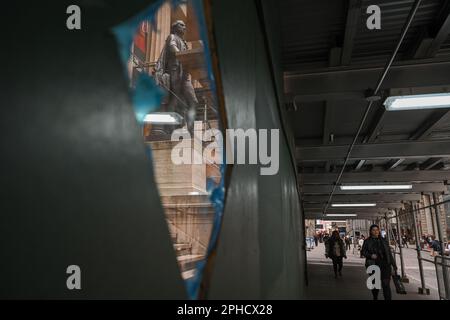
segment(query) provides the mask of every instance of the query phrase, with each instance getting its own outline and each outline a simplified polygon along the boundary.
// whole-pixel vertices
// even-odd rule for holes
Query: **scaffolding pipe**
[[[436,229],[440,245],[440,249],[441,249],[439,253],[442,257],[444,255],[443,246],[443,233],[440,222],[440,218],[439,211],[437,203],[437,197],[436,193],[433,193],[432,195],[434,214],[435,212]]]
[[[395,213],[397,225],[397,234],[399,249],[400,256],[401,274],[402,281],[407,282],[408,280],[406,275],[405,268],[403,253],[402,244],[401,231],[401,227],[400,220],[398,217],[398,211],[399,210],[395,209]]]
[[[435,205],[438,206],[445,204],[450,202],[450,199],[447,199],[447,200],[439,202],[439,203],[427,205],[428,206],[419,207],[418,205],[417,209],[416,209],[411,210],[415,212],[417,211],[421,212],[420,211],[425,209],[434,207]],[[401,216],[408,214],[406,211],[405,213],[401,214],[398,215]]]
[[[387,215],[385,212],[385,221],[386,235],[386,239],[389,245],[390,245],[389,229]]]
[[[423,267],[421,256],[421,249],[419,237],[419,234],[417,226],[417,220],[415,210],[411,210],[411,215],[412,213],[414,227],[415,237],[416,247],[417,257],[419,269],[421,285],[418,289],[419,294],[429,294],[429,289],[426,288],[425,280],[424,276]],[[418,205],[411,203],[414,208]]]
[[[433,193],[433,202],[436,220],[436,225],[439,239],[440,247],[440,253],[439,253],[442,258],[442,262],[444,262],[444,240],[442,226],[440,222],[440,217],[439,210],[437,205],[438,201],[436,193]],[[448,274],[446,266],[442,265],[442,274],[445,291],[445,296],[447,297],[450,295],[449,290],[450,292],[450,288],[448,288]],[[435,259],[435,264],[436,262],[436,257]],[[437,270],[436,268],[436,272],[438,272]]]

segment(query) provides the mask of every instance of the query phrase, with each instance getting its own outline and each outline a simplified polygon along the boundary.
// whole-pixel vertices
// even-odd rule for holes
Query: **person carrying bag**
[[[397,269],[396,262],[392,254],[389,244],[385,239],[381,237],[379,226],[374,224],[370,228],[370,236],[365,240],[361,251],[361,255],[366,258],[366,268],[372,265],[377,265],[380,269],[381,273],[380,278],[382,286],[384,299],[388,301],[392,299],[390,284],[391,275],[397,275]],[[372,289],[373,300],[378,300],[379,289]],[[392,273],[392,269],[394,270],[394,274]],[[396,280],[394,280],[395,285]]]

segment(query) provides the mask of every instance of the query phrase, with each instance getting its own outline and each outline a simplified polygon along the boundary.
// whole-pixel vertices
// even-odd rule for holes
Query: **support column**
[[[421,287],[418,288],[418,293],[420,294],[424,294],[428,295],[430,294],[430,290],[426,287],[423,269],[423,266],[421,258],[421,250],[419,234],[417,226],[416,210],[417,210],[419,206],[417,205],[412,204],[412,212],[413,221],[415,236],[416,247],[417,257],[419,269],[421,283]]]
[[[401,267],[401,278],[402,282],[409,283],[409,279],[407,277],[405,272],[405,268],[404,261],[402,244],[401,231],[401,225],[397,209],[395,209],[395,214],[397,225],[397,236],[398,240],[400,257]]]
[[[387,215],[385,212],[385,223],[386,239],[388,242],[388,243],[390,247],[390,243],[389,228],[389,224]]]
[[[437,234],[439,239],[441,250],[440,255],[443,256],[444,256],[443,236],[442,226],[441,225],[440,221],[441,221],[440,217],[439,210],[438,206],[436,204],[439,202],[437,196],[435,192],[433,192],[433,207],[435,215]]]
[[[442,258],[442,264],[443,262],[444,256],[444,252],[443,233],[439,211],[439,207],[438,209],[437,203],[439,203],[437,195],[434,191],[433,193],[433,206],[435,214],[436,222],[436,227],[439,239],[440,247],[440,253],[439,253]],[[445,292],[445,296],[448,297],[450,296],[450,289],[448,286],[448,276],[449,278],[448,269],[444,266],[442,266],[442,275],[444,286]],[[436,257],[435,259],[435,264],[436,262]]]

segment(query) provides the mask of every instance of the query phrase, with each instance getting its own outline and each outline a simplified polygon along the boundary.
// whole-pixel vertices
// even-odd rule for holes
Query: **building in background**
[[[208,143],[193,134],[189,142],[194,146],[192,156],[203,160],[201,164],[174,164],[171,159],[173,147],[180,141],[171,141],[172,132],[176,129],[187,128],[186,119],[179,113],[184,122],[175,124],[159,123],[155,121],[145,121],[142,129],[144,141],[151,147],[154,172],[166,218],[181,272],[184,279],[188,279],[194,276],[197,263],[206,256],[212,230],[215,210],[209,198],[211,185],[218,185],[221,179],[220,165],[214,162],[212,158],[204,158],[203,150]],[[176,53],[176,58],[182,69],[184,74],[189,74],[197,98],[199,102],[196,107],[195,120],[202,124],[197,129],[201,137],[204,129],[219,129],[219,119],[216,100],[208,75],[203,41],[200,37],[199,26],[193,5],[190,1],[179,1],[175,7],[169,0],[161,5],[152,21],[142,21],[134,37],[129,64],[130,86],[135,86],[140,75],[144,74],[156,77],[156,65],[166,47],[168,37],[171,33],[172,23],[182,20],[186,26],[184,37],[187,49]],[[171,98],[176,99],[178,104],[186,104],[182,96],[178,96],[174,91],[160,83],[161,88],[166,93],[158,110],[151,115],[173,110],[166,110]]]
[[[347,234],[351,236],[358,237],[364,235],[366,238],[369,234],[370,222],[369,220],[357,219],[351,219],[353,220],[348,220],[346,221],[347,225]]]

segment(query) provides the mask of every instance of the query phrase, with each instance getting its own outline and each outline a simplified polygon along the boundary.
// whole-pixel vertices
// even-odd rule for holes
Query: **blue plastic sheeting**
[[[215,245],[220,230],[224,205],[225,187],[224,189],[225,164],[222,164],[220,169],[221,173],[221,182],[217,185],[211,180],[207,181],[208,191],[215,212],[210,240],[208,246],[206,259],[198,262],[195,274],[193,277],[185,281],[187,291],[189,299],[196,299],[198,295],[203,273],[207,259]],[[146,74],[140,74],[137,80],[135,87],[130,89],[134,109],[137,121],[141,124],[145,115],[150,112],[155,111],[160,107],[164,93],[162,89],[157,85],[152,77]],[[160,6],[167,1],[158,1],[132,18],[121,24],[113,29],[115,35],[119,46],[119,50],[125,71],[127,73],[127,65],[130,58],[130,49],[135,35],[141,22],[147,20],[153,24],[155,15]],[[201,0],[192,0],[191,2],[195,10],[200,36],[205,48],[205,52],[209,53],[209,44],[206,23],[204,19],[203,4]],[[212,67],[211,58],[209,54],[205,54],[207,72],[210,82],[211,91],[216,95],[216,86]],[[171,3],[173,8],[183,1],[178,0],[173,0]]]
[[[138,123],[142,124],[145,115],[156,110],[160,107],[164,93],[161,88],[158,87],[153,79],[147,74],[140,73],[136,81],[136,86],[130,89],[133,106]],[[118,26],[113,28],[113,32],[119,45],[119,54],[123,63],[125,75],[127,72],[127,65],[130,58],[130,51],[133,41],[135,35],[141,22],[146,20],[150,21],[154,21],[154,17],[158,9],[165,1],[157,1],[144,10],[140,13],[128,20]]]

